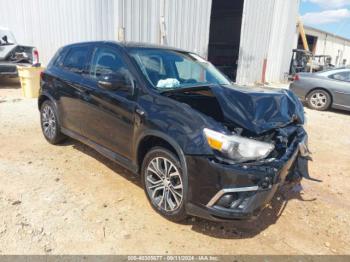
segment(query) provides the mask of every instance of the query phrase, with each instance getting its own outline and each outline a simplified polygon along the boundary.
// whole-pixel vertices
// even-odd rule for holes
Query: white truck
[[[37,50],[35,47],[22,45],[18,44],[13,34],[9,29],[0,27],[0,77],[17,77],[18,73],[17,72],[17,65],[39,65],[39,55]]]

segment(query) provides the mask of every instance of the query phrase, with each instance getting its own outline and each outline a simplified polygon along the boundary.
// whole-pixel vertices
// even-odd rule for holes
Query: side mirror
[[[8,39],[7,35],[4,35],[2,38],[2,40],[6,43],[4,44],[8,44]]]
[[[107,73],[109,74],[104,74],[100,76],[100,80],[98,81],[98,85],[102,88],[108,90],[115,90],[128,92],[132,91],[133,87],[132,81],[128,75],[120,73]]]

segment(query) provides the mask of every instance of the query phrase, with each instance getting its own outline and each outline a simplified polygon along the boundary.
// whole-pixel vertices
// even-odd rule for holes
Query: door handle
[[[138,114],[141,118],[142,117],[146,114],[145,113],[142,109],[137,108],[135,111],[137,115]]]

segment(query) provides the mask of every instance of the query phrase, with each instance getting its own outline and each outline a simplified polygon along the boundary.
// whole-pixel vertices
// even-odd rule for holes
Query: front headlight
[[[226,135],[206,128],[205,127],[204,132],[208,143],[211,148],[218,151],[222,153],[224,157],[232,160],[236,162],[241,162],[253,160],[258,160],[266,158],[271,152],[274,148],[274,144],[259,141],[252,139],[245,138],[234,134],[230,135]]]

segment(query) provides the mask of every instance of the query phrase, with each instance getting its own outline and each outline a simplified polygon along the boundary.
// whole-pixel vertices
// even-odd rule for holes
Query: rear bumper
[[[0,77],[18,77],[17,65],[25,66],[29,66],[32,64],[26,63],[22,63],[18,64],[9,62],[0,62]]]
[[[6,63],[2,62],[4,63],[0,63],[0,77],[17,77],[18,75],[17,68],[16,64]]]
[[[298,96],[299,99],[303,102],[307,101],[306,100],[306,97],[308,93],[308,89],[298,84],[298,82],[292,82],[289,87],[289,90],[293,92],[294,94]]]
[[[296,138],[285,154],[281,159],[274,162],[230,165],[215,162],[215,160],[202,156],[187,156],[187,160],[189,180],[189,198],[187,206],[187,212],[192,215],[216,221],[240,219],[250,219],[257,216],[264,207],[269,204],[279,187],[287,180],[292,180],[296,178],[298,167],[299,158],[300,159],[307,154],[307,135],[305,134],[301,137]]]

